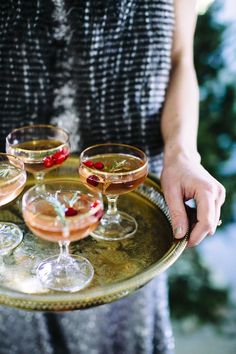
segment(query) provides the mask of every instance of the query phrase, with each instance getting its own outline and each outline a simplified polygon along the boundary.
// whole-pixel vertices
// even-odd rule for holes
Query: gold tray
[[[71,244],[71,252],[75,254],[82,254],[90,260],[95,270],[95,275],[91,284],[85,289],[75,293],[55,292],[43,288],[35,276],[36,269],[40,261],[52,255],[58,254],[59,248],[57,244],[41,240],[33,235],[24,224],[21,213],[21,196],[0,210],[0,220],[14,222],[24,231],[24,241],[10,254],[0,258],[0,304],[21,309],[48,311],[62,311],[87,308],[114,301],[128,295],[144,285],[173,264],[183,251],[187,243],[187,236],[179,241],[174,241],[168,209],[162,195],[158,180],[153,176],[149,176],[143,185],[133,192],[119,197],[118,204],[120,210],[126,210],[138,220],[138,232],[129,239],[121,241],[98,241],[90,237]],[[77,168],[79,159],[71,157],[58,169],[47,174],[45,180],[58,180],[69,176],[75,180],[78,176]],[[29,177],[26,188],[33,184],[34,180]]]

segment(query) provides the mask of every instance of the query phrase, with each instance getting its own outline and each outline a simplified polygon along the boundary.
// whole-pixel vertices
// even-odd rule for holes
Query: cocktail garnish
[[[52,156],[48,156],[43,159],[43,163],[44,167],[49,168],[53,166],[54,164],[54,162]]]
[[[93,215],[100,221],[101,220],[104,214],[104,211],[102,210],[100,210],[98,211]]]
[[[65,204],[60,202],[58,198],[58,193],[57,191],[54,195],[50,194],[41,196],[50,204],[51,204],[55,211],[58,217],[62,223],[65,228],[66,224],[66,217],[78,215],[78,211],[72,206],[75,204],[79,197],[77,192],[75,192],[71,199],[68,199],[65,195],[64,198],[65,202],[70,206],[68,207],[67,208]]]
[[[65,195],[64,198],[65,202],[70,206],[66,208],[65,215],[67,217],[74,216],[78,214],[78,210],[77,210],[72,206],[75,204],[79,197],[78,195],[78,191],[77,193],[76,191],[71,199],[68,199]]]
[[[87,160],[82,163],[87,167],[92,168],[99,170],[104,170],[104,172],[120,172],[120,171],[125,169],[125,170],[129,171],[129,163],[127,166],[127,160],[118,161],[114,161],[111,166],[109,162],[107,165],[100,161],[94,162],[91,160]]]
[[[0,176],[1,178],[5,178],[9,175],[10,171],[9,168],[5,168],[7,169],[1,169],[0,172]]]
[[[114,161],[113,165],[110,167],[109,172],[120,172],[118,171],[123,170],[124,166],[127,162],[126,160],[124,160],[117,162],[118,161]]]
[[[96,201],[92,203],[90,207],[93,208],[95,208],[100,204]]]
[[[65,216],[68,217],[74,216],[78,214],[78,211],[72,207],[68,207],[65,211]]]
[[[63,148],[63,149],[53,154],[52,157],[53,160],[56,165],[60,164],[66,160],[69,155],[69,153],[67,149]]]
[[[78,199],[79,198],[78,193],[79,192],[75,192],[71,199],[70,199],[65,196],[63,197],[65,202],[72,208],[75,203]]]
[[[43,160],[44,167],[49,168],[53,166],[54,165],[58,165],[62,163],[68,158],[69,154],[69,153],[68,149],[63,148],[63,149],[54,153],[53,155],[45,157]]]
[[[87,160],[83,162],[84,165],[90,168],[92,168],[94,165],[93,161],[89,160]]]
[[[99,170],[105,169],[104,168],[104,164],[101,162],[99,161],[94,163],[94,167]]]
[[[57,192],[54,194],[42,195],[42,199],[43,198],[50,204],[51,204],[55,211],[63,226],[65,227],[66,225],[66,220],[65,216],[66,206],[58,200],[58,192]]]
[[[97,187],[99,184],[99,177],[95,175],[90,175],[86,180],[88,184],[93,185],[91,186]]]

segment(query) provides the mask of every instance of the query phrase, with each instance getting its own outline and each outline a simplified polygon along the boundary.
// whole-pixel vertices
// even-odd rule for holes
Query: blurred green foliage
[[[225,313],[225,310],[228,305],[229,294],[227,289],[213,279],[209,270],[203,262],[196,248],[192,249],[187,249],[184,253],[170,270],[169,276],[170,288],[170,303],[172,316],[178,319],[181,319],[190,315],[196,317],[201,322],[210,322],[217,324],[221,322]]]
[[[208,171],[226,187],[227,197],[221,216],[224,225],[228,222],[235,220],[234,210],[233,206],[236,201],[236,171],[225,172],[224,163],[230,160],[233,150],[236,146],[236,83],[230,77],[223,57],[225,26],[217,22],[217,13],[221,9],[215,4],[203,15],[198,17],[195,39],[195,63],[201,95],[198,146],[202,158],[202,162]],[[170,270],[169,274],[171,314],[178,319],[193,314],[200,320],[216,323],[221,319],[228,302],[228,290],[213,281],[209,269],[205,266],[197,248],[186,250]]]
[[[225,26],[217,22],[217,13],[221,9],[216,5],[211,7],[204,15],[199,16],[196,30],[195,41],[195,65],[197,73],[201,96],[200,109],[200,117],[198,141],[199,151],[202,157],[202,162],[209,172],[219,180],[226,188],[227,194],[227,198],[222,211],[222,218],[224,223],[235,220],[233,204],[236,200],[236,170],[226,174],[224,170],[224,162],[230,159],[234,148],[236,148],[236,83],[234,79],[230,77],[223,57]]]

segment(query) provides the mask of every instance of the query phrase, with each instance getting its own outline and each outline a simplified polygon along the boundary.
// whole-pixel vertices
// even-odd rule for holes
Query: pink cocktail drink
[[[8,163],[0,161],[0,206],[4,205],[10,202],[16,198],[21,192],[23,189],[26,182],[26,175],[25,171],[14,165],[10,163],[10,160]]]
[[[0,207],[12,201],[20,194],[23,189],[26,182],[26,173],[24,169],[24,163],[19,159],[11,155],[3,153],[0,153]],[[10,222],[0,222],[0,254],[6,254],[11,251],[20,244],[23,238],[23,234],[18,226]]]
[[[67,204],[65,207],[65,226],[63,222],[57,214],[54,207],[42,196],[37,196],[28,203],[26,208],[23,211],[24,218],[27,225],[35,235],[49,241],[58,242],[62,240],[70,241],[76,241],[82,239],[87,236],[96,228],[103,213],[102,210],[102,203],[92,196],[82,194],[78,194],[78,199],[72,207]],[[57,195],[58,202],[65,203],[64,199],[70,199],[74,196],[70,193],[61,191]],[[64,232],[66,227],[66,233]]]
[[[92,187],[97,189],[105,195],[119,195],[124,194],[136,189],[140,184],[144,182],[148,172],[148,167],[142,159],[138,157],[127,154],[104,154],[102,155],[96,155],[91,157],[80,164],[79,171],[80,176],[83,181]]]
[[[97,239],[110,240],[121,240],[129,237],[135,234],[138,226],[136,221],[130,214],[117,210],[117,199],[120,195],[128,193],[136,189],[139,185],[143,183],[148,173],[148,161],[145,153],[135,147],[123,144],[110,143],[108,144],[100,144],[92,146],[86,149],[81,153],[80,157],[79,174],[83,182],[88,185],[91,189],[99,191],[107,197],[108,205],[108,209],[101,221],[97,229],[91,235]]]
[[[67,132],[59,127],[48,125],[30,125],[13,130],[6,138],[6,148],[7,152],[21,158],[24,163],[26,171],[33,174],[37,180],[43,180],[44,174],[60,166],[69,156],[70,151],[69,142],[69,136]]]
[[[103,214],[103,204],[102,197],[99,193],[92,191],[88,188],[79,180],[63,180],[44,184],[37,185],[28,190],[24,195],[22,201],[23,216],[26,223],[30,230],[37,236],[45,240],[53,242],[58,242],[60,247],[60,254],[42,261],[37,268],[37,275],[39,279],[46,288],[59,291],[77,291],[83,288],[89,284],[93,277],[94,271],[90,262],[85,258],[81,256],[70,255],[69,250],[69,245],[71,241],[77,241],[82,239],[89,235],[97,226]]]

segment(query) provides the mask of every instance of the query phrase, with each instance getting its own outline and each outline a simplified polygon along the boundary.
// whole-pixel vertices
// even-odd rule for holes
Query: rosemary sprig
[[[116,161],[115,160],[109,171],[110,172],[117,172],[123,169],[125,164],[126,164],[127,161],[125,160],[123,160],[118,162]]]
[[[57,192],[53,195],[54,194],[43,195],[42,197],[50,204],[51,204],[55,211],[63,226],[65,227],[66,225],[66,220],[65,216],[66,206],[58,200],[58,192]]]
[[[67,196],[64,196],[63,198],[65,202],[70,206],[68,207],[73,207],[74,203],[75,204],[79,197],[78,194],[78,192],[75,192],[71,199],[67,198]]]
[[[10,172],[9,168],[4,169],[0,170],[0,176],[1,178],[5,178],[8,177],[8,176]]]
[[[63,226],[64,227],[66,227],[66,218],[65,213],[67,208],[65,204],[60,202],[58,198],[58,192],[60,191],[57,191],[54,195],[52,194],[43,195],[42,197],[50,204],[51,204],[55,211]],[[67,205],[68,203],[69,207],[73,207],[73,206],[78,199],[79,198],[78,193],[79,192],[75,192],[71,199],[68,199],[65,195],[63,198]]]

